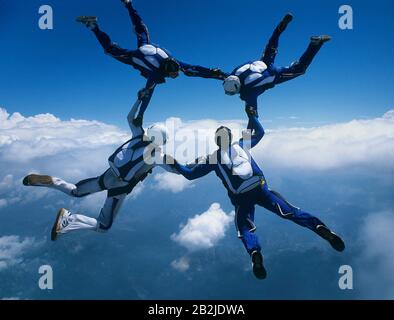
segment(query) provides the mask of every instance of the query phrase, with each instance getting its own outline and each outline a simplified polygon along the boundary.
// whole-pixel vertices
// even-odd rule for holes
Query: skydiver
[[[174,160],[171,157],[163,154],[160,147],[166,143],[168,138],[168,133],[166,128],[161,125],[154,125],[147,130],[146,135],[142,126],[136,126],[133,120],[142,102],[144,91],[140,91],[139,98],[132,108],[127,118],[132,134],[132,138],[119,147],[108,159],[109,164],[109,168],[100,176],[83,180],[75,184],[69,183],[59,178],[44,175],[30,174],[23,179],[24,186],[35,186],[52,188],[63,192],[72,197],[84,197],[98,192],[107,191],[107,198],[103,206],[97,219],[89,217],[84,215],[73,213],[66,209],[60,209],[57,216],[51,232],[51,240],[56,240],[58,236],[75,230],[90,230],[104,232],[109,230],[127,195],[132,192],[135,186],[146,178],[152,171],[155,166],[160,166],[168,171],[176,173],[172,167],[165,164]]]
[[[174,168],[187,179],[192,180],[204,176],[213,171],[219,178],[227,190],[230,199],[235,208],[235,223],[238,234],[251,258],[252,262],[254,275],[259,279],[264,279],[266,275],[261,248],[255,231],[256,227],[254,223],[255,206],[259,205],[276,214],[280,217],[294,222],[299,225],[308,228],[330,243],[333,248],[338,251],[344,251],[345,245],[340,237],[329,229],[322,221],[288,202],[278,192],[271,190],[268,186],[262,171],[251,156],[249,150],[258,144],[264,135],[264,130],[257,117],[254,107],[248,107],[247,111],[249,119],[246,134],[237,142],[232,143],[232,134],[230,129],[223,126],[218,128],[215,135],[215,141],[219,148],[212,154],[206,157],[196,159],[194,164],[184,166],[175,161]]]
[[[116,43],[112,42],[109,36],[98,27],[97,17],[91,16],[81,16],[77,18],[77,21],[82,23],[88,27],[95,35],[107,54],[121,62],[132,66],[136,69],[140,71],[141,75],[147,79],[145,88],[146,94],[146,98],[140,107],[140,109],[134,121],[137,126],[142,124],[144,112],[147,108],[156,85],[161,84],[166,82],[166,78],[177,78],[181,70],[186,76],[195,77],[210,78],[223,80],[226,76],[219,68],[211,69],[182,62],[176,59],[165,49],[151,43],[150,37],[148,29],[137,12],[134,8],[131,0],[121,0],[127,9],[134,27],[135,32],[137,36],[137,44],[138,48],[135,50],[130,50],[119,47]]]
[[[308,48],[298,61],[293,62],[290,66],[284,67],[278,67],[274,65],[275,59],[278,52],[279,37],[293,19],[293,15],[289,13],[286,15],[275,29],[260,59],[256,61],[251,61],[245,64],[238,66],[231,74],[227,76],[223,83],[224,90],[227,95],[233,95],[240,94],[241,100],[245,101],[245,110],[251,107],[257,112],[258,106],[257,98],[267,90],[272,88],[276,85],[293,79],[305,73],[308,67],[325,42],[331,40],[331,37],[326,35],[316,36],[312,36]]]

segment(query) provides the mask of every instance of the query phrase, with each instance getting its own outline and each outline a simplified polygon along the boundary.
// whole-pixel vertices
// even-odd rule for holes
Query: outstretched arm
[[[221,70],[217,68],[212,69],[196,65],[190,65],[190,64],[179,61],[178,61],[181,67],[182,72],[187,76],[194,77],[210,78],[213,79],[224,80],[227,76],[228,75]]]
[[[150,44],[150,37],[149,32],[147,27],[142,20],[142,19],[133,6],[131,0],[121,0],[124,4],[128,11],[132,22],[133,24],[136,35],[137,35],[138,47],[140,47],[147,44]]]
[[[138,136],[143,135],[144,131],[142,127],[142,125],[136,125],[134,121],[136,115],[142,101],[138,98],[137,100],[131,109],[127,117],[128,123],[132,133],[133,138],[134,137]]]
[[[242,148],[252,148],[258,144],[261,140],[263,137],[265,133],[264,129],[259,121],[257,117],[253,112],[254,111],[249,110],[249,114],[248,115],[249,119],[247,129],[248,129],[246,133],[244,133],[242,138],[240,139],[239,143]]]
[[[138,96],[139,94],[139,99],[141,99],[141,105],[138,114],[138,118],[142,118],[149,104],[153,94],[156,84],[153,80],[149,78],[147,81],[145,88],[139,91]]]
[[[207,158],[202,158],[204,159],[196,159],[195,164],[187,165],[182,165],[175,161],[174,166],[175,170],[189,180],[194,180],[204,176],[208,174],[212,171],[214,171],[215,167],[214,165],[209,163]]]

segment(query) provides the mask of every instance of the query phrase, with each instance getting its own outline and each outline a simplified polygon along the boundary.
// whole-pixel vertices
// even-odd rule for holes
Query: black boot
[[[341,238],[336,234],[323,225],[320,225],[316,227],[316,231],[319,236],[328,241],[333,248],[337,251],[342,252],[345,248],[345,244]]]
[[[256,250],[251,253],[252,264],[253,268],[253,272],[256,278],[261,279],[265,279],[267,275],[267,273],[264,267],[263,262],[263,258],[261,252],[260,252]]]
[[[311,43],[316,45],[320,45],[325,43],[326,42],[330,41],[332,39],[331,36],[327,35],[322,35],[318,36],[312,36],[311,39]]]
[[[282,33],[286,29],[288,24],[293,20],[293,15],[291,13],[287,13],[277,27],[277,31],[280,33]]]
[[[87,27],[92,30],[98,26],[97,19],[98,21],[97,17],[93,16],[80,16],[76,18],[76,21],[81,23],[85,25]]]

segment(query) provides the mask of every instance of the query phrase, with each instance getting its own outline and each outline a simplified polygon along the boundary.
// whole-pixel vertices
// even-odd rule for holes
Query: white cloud
[[[230,224],[233,220],[234,213],[227,214],[223,211],[218,203],[213,203],[207,211],[201,214],[189,219],[186,225],[182,228],[178,234],[172,234],[171,239],[191,251],[195,251],[210,248],[217,244],[225,235],[225,233]]]
[[[25,253],[28,250],[36,245],[34,238],[26,238],[22,239],[18,236],[2,236],[0,239],[0,271],[1,271],[21,262],[23,260],[22,257]]]
[[[394,253],[393,249],[394,239],[394,212],[379,212],[367,216],[360,231],[360,240],[363,250],[359,262],[364,268],[360,270],[359,280],[365,289],[365,295],[369,298],[376,299],[374,298],[394,299]]]
[[[1,179],[1,175],[0,178],[0,209],[7,206],[21,201],[20,192],[20,186],[19,189],[15,182],[13,175],[9,174],[8,174]]]
[[[183,272],[187,271],[190,267],[190,260],[186,257],[182,257],[178,259],[171,262],[171,266],[176,270],[182,272]]]
[[[259,146],[255,149],[256,158],[279,166],[314,169],[329,169],[353,166],[378,166],[393,167],[394,161],[394,110],[391,110],[381,117],[369,120],[355,120],[345,123],[334,124],[311,128],[297,128],[273,130],[266,135]]]
[[[178,193],[182,191],[187,188],[192,186],[192,181],[187,180],[183,176],[174,174],[169,172],[162,172],[164,173],[159,173],[155,175],[154,174],[154,179],[155,183],[154,188],[158,190],[170,191],[173,193]]]
[[[23,117],[20,113],[15,113],[10,116],[4,109],[0,109],[0,143],[1,153],[0,159],[4,161],[12,161],[12,163],[26,163],[34,159],[47,158],[51,156],[67,154],[68,158],[74,152],[84,151],[87,154],[95,151],[101,147],[116,145],[126,140],[128,136],[116,127],[96,121],[78,120],[63,121],[50,114],[42,114],[31,117]]]

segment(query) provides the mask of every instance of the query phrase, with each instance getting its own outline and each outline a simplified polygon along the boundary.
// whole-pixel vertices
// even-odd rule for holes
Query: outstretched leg
[[[245,248],[251,257],[252,261],[253,271],[254,275],[259,279],[265,279],[267,274],[263,264],[263,258],[261,254],[261,247],[257,235],[254,233],[256,229],[254,222],[254,218],[255,208],[254,203],[247,201],[243,201],[235,203],[235,224],[238,232],[238,236],[241,240]]]
[[[301,226],[305,227],[313,231],[329,242],[334,249],[338,251],[343,251],[345,246],[341,238],[331,231],[328,228],[322,221],[308,213],[294,206],[287,201],[278,193],[269,189],[266,185],[261,188],[261,193],[258,198],[257,203],[267,209],[275,213],[282,218],[290,220]]]
[[[56,240],[59,235],[68,233],[72,231],[81,230],[89,230],[101,232],[107,232],[112,226],[113,222],[119,211],[128,193],[130,193],[133,187],[127,183],[119,180],[110,169],[101,176],[97,182],[101,185],[100,187],[108,190],[107,198],[103,206],[97,219],[79,214],[75,214],[65,209],[60,210],[53,226],[51,236],[52,240]],[[82,183],[82,187],[86,186],[89,182]]]
[[[131,65],[131,51],[122,48],[114,42],[112,42],[111,38],[105,32],[101,31],[98,25],[96,17],[88,16],[81,16],[76,19],[76,21],[82,23],[94,33],[97,39],[103,48],[106,54],[107,54],[119,61],[126,64]]]
[[[104,184],[104,178],[108,175],[107,173],[111,170],[107,170],[103,175],[96,177],[82,180],[75,184],[70,183],[63,180],[63,179],[46,175],[31,174],[27,176],[23,179],[23,184],[26,186],[32,186],[45,187],[53,189],[58,190],[70,196],[75,197],[82,197],[102,191],[108,189]]]
[[[311,37],[311,41],[307,49],[298,61],[292,63],[290,66],[286,67],[277,68],[278,75],[275,81],[276,84],[282,83],[286,81],[291,80],[299,76],[304,74],[316,55],[319,51],[325,42],[329,41],[332,38],[329,36],[315,36]]]
[[[77,197],[81,197],[98,192],[104,190],[100,183],[100,177],[91,178],[87,179],[81,181],[76,184],[69,183],[59,178],[45,175],[30,174],[23,179],[23,184],[26,186],[32,186],[45,187],[55,189],[60,191],[70,196]]]
[[[262,61],[268,66],[274,63],[278,51],[279,39],[279,38],[282,33],[286,28],[288,24],[292,21],[293,17],[293,15],[289,13],[285,15],[285,16],[279,24],[275,29],[268,43],[265,48],[264,52],[261,58],[261,62]]]
[[[137,36],[137,43],[138,47],[140,47],[147,44],[150,44],[150,37],[149,32],[147,27],[142,20],[142,19],[132,5],[132,4],[131,0],[121,0],[124,4],[128,11],[132,22],[134,27],[135,32]]]

